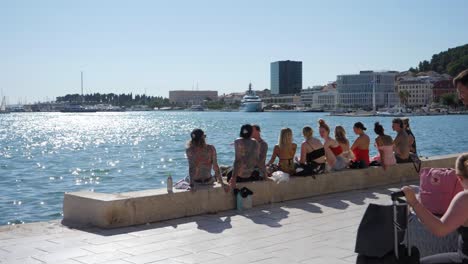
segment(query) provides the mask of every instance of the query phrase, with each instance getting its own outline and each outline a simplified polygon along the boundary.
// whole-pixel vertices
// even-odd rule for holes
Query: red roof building
[[[439,101],[440,97],[446,94],[456,94],[456,89],[453,85],[453,83],[452,79],[448,79],[450,80],[443,80],[435,82],[433,88],[433,100],[435,101]]]

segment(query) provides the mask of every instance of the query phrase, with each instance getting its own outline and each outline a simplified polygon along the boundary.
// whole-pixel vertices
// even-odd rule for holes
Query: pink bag
[[[457,177],[454,169],[446,168],[422,168],[419,173],[420,179],[420,201],[429,211],[436,215],[443,215],[448,208],[452,199],[458,192],[463,191],[463,188]]]

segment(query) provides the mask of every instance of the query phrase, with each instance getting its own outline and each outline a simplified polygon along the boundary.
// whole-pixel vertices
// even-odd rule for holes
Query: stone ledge
[[[212,213],[234,209],[236,204],[232,192],[227,193],[219,186],[201,188],[195,192],[185,191],[179,191],[169,194],[163,189],[155,189],[115,194],[110,194],[90,192],[77,192],[65,193],[64,198],[63,211],[64,215],[63,224],[71,226],[96,226],[102,228],[110,228],[130,226],[208,213]],[[246,186],[254,192],[253,201],[254,206],[327,194],[393,184],[403,184],[420,179],[413,166],[413,163],[392,166],[386,171],[379,167],[373,167],[366,169],[347,170],[338,172],[317,175],[315,180],[311,177],[292,177],[289,182],[280,184],[270,181],[239,183],[239,187]],[[428,158],[423,160],[422,167],[453,167],[455,160],[459,154],[455,154]]]

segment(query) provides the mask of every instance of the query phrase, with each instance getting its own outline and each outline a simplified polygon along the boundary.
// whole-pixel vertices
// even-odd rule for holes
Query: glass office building
[[[375,91],[376,107],[391,107],[397,105],[399,101],[396,91],[396,78],[397,72],[390,71],[386,72],[360,71],[360,74],[342,75],[337,76],[337,96],[338,94],[337,102],[339,106],[346,107],[351,107],[372,108],[373,104],[373,85],[375,82]]]
[[[279,61],[271,63],[271,94],[275,95],[282,94],[300,94],[302,87],[302,61],[288,61]]]

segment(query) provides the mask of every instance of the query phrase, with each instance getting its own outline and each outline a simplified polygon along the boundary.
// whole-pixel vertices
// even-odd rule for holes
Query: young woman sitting
[[[241,182],[256,181],[261,180],[266,176],[265,166],[261,166],[262,161],[260,161],[260,147],[257,141],[251,138],[253,130],[252,125],[246,124],[241,127],[240,133],[240,137],[234,141],[235,151],[235,158],[232,171],[232,176],[228,180],[230,183],[232,188],[235,189],[237,182]]]
[[[369,154],[369,150],[370,140],[369,136],[365,134],[366,127],[360,122],[354,123],[353,129],[354,133],[359,136],[355,141],[351,147],[352,153],[353,151],[354,158],[351,163],[351,168],[367,168],[370,163]]]
[[[304,141],[301,146],[301,154],[299,160],[296,156],[296,160],[299,164],[297,165],[296,172],[295,176],[308,176],[323,173],[325,170],[325,151],[323,145],[319,139],[313,137],[313,131],[311,127],[305,126],[303,130]]]
[[[378,135],[375,141],[375,145],[378,150],[379,154],[378,156],[373,158],[373,160],[379,162],[385,171],[389,166],[396,164],[396,160],[393,151],[393,140],[391,136],[385,134],[383,126],[377,121],[374,126],[374,132]]]
[[[353,153],[350,148],[350,144],[349,141],[346,136],[346,132],[344,128],[341,126],[336,126],[335,129],[335,139],[341,147],[343,151],[342,155],[347,161],[351,161],[354,157]]]
[[[319,126],[319,131],[320,135],[324,140],[324,148],[325,152],[326,160],[332,171],[339,171],[345,169],[348,165],[348,163],[342,155],[344,151],[337,141],[329,136],[330,132],[330,129],[323,119],[318,120]]]
[[[215,176],[218,181],[226,190],[227,186],[222,180],[219,167],[217,161],[217,156],[215,147],[212,145],[206,144],[206,136],[202,129],[195,129],[190,133],[191,139],[187,144],[186,153],[189,165],[189,170],[190,186],[193,191],[196,185],[203,184],[209,185],[214,183],[215,179],[211,173],[214,169]]]
[[[278,144],[274,147],[272,155],[270,160],[266,165],[270,165],[274,163],[277,157],[279,158],[278,166],[280,170],[291,175],[295,174],[295,168],[294,157],[296,152],[297,146],[293,141],[292,136],[292,130],[289,128],[283,128],[280,133]]]

